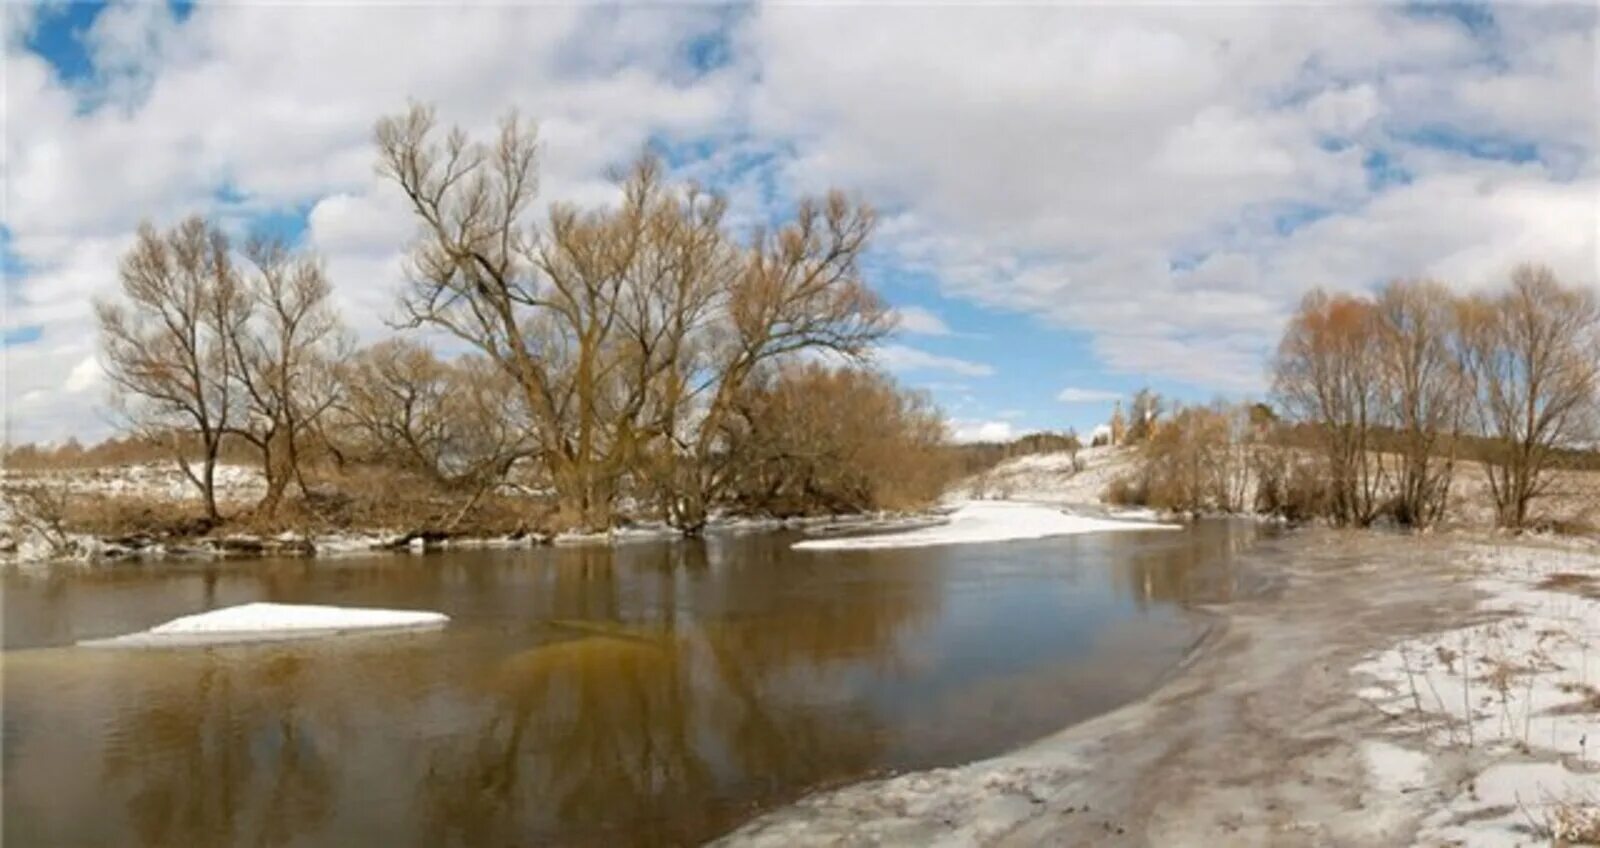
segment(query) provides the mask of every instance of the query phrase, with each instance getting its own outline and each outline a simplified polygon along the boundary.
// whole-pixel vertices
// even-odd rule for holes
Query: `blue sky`
[[[54,4],[5,6],[8,181],[0,260],[4,273],[7,426],[16,438],[96,437],[107,432],[106,389],[95,364],[90,299],[114,286],[116,259],[138,222],[210,213],[236,231],[279,232],[325,255],[348,320],[364,340],[383,336],[409,221],[371,172],[370,124],[412,97],[437,103],[446,118],[479,129],[513,106],[542,124],[546,197],[607,203],[606,171],[648,147],[663,153],[678,173],[725,191],[745,224],[781,217],[798,196],[840,186],[881,210],[869,278],[906,319],[878,358],[906,384],[930,391],[965,437],[1095,425],[1107,416],[1110,398],[1147,385],[1181,400],[1258,396],[1266,390],[1264,360],[1287,312],[1309,286],[1360,290],[1397,276],[1435,276],[1463,289],[1491,284],[1518,261],[1544,261],[1578,284],[1596,284],[1595,9],[1584,5],[1300,7],[866,7],[234,6]]]

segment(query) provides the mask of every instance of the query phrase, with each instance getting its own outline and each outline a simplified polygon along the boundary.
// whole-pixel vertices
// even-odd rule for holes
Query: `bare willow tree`
[[[1600,391],[1600,305],[1593,291],[1562,285],[1549,268],[1526,264],[1514,270],[1509,290],[1496,297],[1479,296],[1463,300],[1459,310],[1462,355],[1470,381],[1476,428],[1489,441],[1483,458],[1500,525],[1519,529],[1527,524],[1531,502],[1548,491],[1559,453],[1595,436],[1597,395]]]
[[[723,229],[724,201],[693,188],[666,185],[658,162],[645,157],[623,179],[620,205],[586,212],[557,203],[541,221],[532,209],[538,185],[536,133],[513,115],[504,120],[493,144],[475,143],[458,129],[438,138],[433,110],[415,105],[407,113],[378,122],[379,171],[402,188],[422,225],[409,254],[410,287],[401,304],[410,323],[441,328],[472,345],[512,380],[528,411],[533,438],[568,520],[593,529],[609,524],[620,485],[649,477],[673,490],[666,511],[684,529],[696,529],[718,482],[705,467],[720,454],[718,432],[740,383],[764,362],[816,346],[854,354],[887,330],[886,312],[857,277],[857,260],[870,231],[872,215],[835,195],[822,205],[803,203],[793,222],[750,246],[737,245]]]
[[[96,302],[104,367],[113,385],[114,399],[138,431],[170,444],[185,476],[199,489],[209,521],[219,521],[214,475],[223,441],[236,415],[235,361],[228,340],[246,312],[246,298],[231,258],[228,238],[200,217],[189,218],[163,234],[148,222],[140,226],[135,244],[122,259],[119,274],[121,298]]]
[[[503,480],[513,463],[530,454],[530,430],[516,389],[502,370],[480,357],[463,357],[454,362],[441,360],[423,344],[396,337],[376,344],[353,355],[339,370],[343,389],[328,430],[337,434],[331,441],[342,456],[360,462],[386,465],[419,475],[445,490],[465,495],[464,515],[491,487]]]
[[[953,455],[946,451],[946,423],[927,395],[906,390],[882,373],[857,367],[829,367],[812,362],[767,369],[741,393],[739,423],[732,426],[727,449],[733,458],[730,484],[742,509],[780,515],[919,507],[937,498],[957,471]]]
[[[706,332],[700,333],[706,355],[684,372],[689,382],[702,375],[687,397],[690,403],[675,404],[676,420],[665,430],[672,438],[666,455],[675,460],[668,476],[668,516],[675,526],[695,532],[705,523],[710,503],[729,486],[736,454],[729,449],[728,428],[736,416],[741,395],[760,370],[806,350],[825,350],[849,359],[860,359],[870,344],[893,328],[887,309],[860,277],[858,262],[873,228],[874,214],[834,191],[823,202],[802,201],[793,220],[771,234],[759,234],[742,254],[740,267],[713,302]]]
[[[1375,298],[1376,350],[1384,419],[1397,438],[1398,471],[1395,477],[1394,518],[1403,524],[1425,526],[1443,518],[1454,469],[1454,450],[1465,410],[1465,384],[1455,345],[1454,296],[1444,285],[1431,281],[1395,281],[1384,287]]]
[[[320,261],[309,255],[296,255],[280,240],[255,240],[245,249],[254,271],[242,284],[244,306],[227,334],[244,409],[229,429],[259,450],[268,488],[257,510],[268,517],[275,512],[291,480],[305,493],[301,459],[306,442],[339,395],[334,365],[349,351],[349,339],[331,302],[331,288]]]
[[[1381,416],[1381,372],[1376,356],[1377,322],[1373,305],[1363,298],[1328,294],[1319,289],[1307,294],[1287,327],[1274,361],[1274,391],[1286,412],[1314,427],[1328,468],[1330,511],[1334,523],[1367,526],[1380,514],[1383,468],[1374,455],[1373,428]]]

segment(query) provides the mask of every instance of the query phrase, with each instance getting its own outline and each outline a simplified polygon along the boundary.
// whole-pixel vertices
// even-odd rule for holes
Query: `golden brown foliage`
[[[944,420],[924,395],[903,390],[881,373],[855,368],[832,368],[813,364],[786,368],[741,398],[745,427],[731,442],[730,459],[738,470],[733,485],[738,506],[775,515],[908,509],[924,506],[936,499],[956,470],[954,457],[944,449]]]
[[[442,329],[472,346],[512,381],[531,420],[538,455],[570,520],[589,529],[609,525],[620,489],[647,455],[654,475],[668,477],[677,496],[666,507],[674,525],[696,530],[728,479],[721,436],[734,412],[733,401],[760,369],[811,348],[856,356],[889,329],[886,310],[858,276],[857,262],[873,226],[873,213],[835,193],[821,203],[802,201],[790,222],[746,245],[732,239],[723,224],[725,202],[692,186],[667,185],[655,159],[642,158],[621,182],[621,205],[584,212],[557,203],[542,222],[531,211],[537,192],[537,146],[535,130],[510,115],[491,143],[475,143],[458,129],[438,138],[432,109],[417,106],[378,123],[379,170],[403,190],[422,226],[410,249],[410,288],[402,304],[411,323]]]

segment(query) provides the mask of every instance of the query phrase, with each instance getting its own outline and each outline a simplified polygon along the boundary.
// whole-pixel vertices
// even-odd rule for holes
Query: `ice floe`
[[[362,632],[423,629],[443,627],[450,619],[440,612],[257,602],[214,610],[182,617],[142,632],[110,638],[84,641],[80,645],[100,647],[160,647],[294,639]]]
[[[1010,541],[1087,533],[1160,529],[1176,529],[1174,525],[1164,525],[1143,521],[1113,520],[1069,514],[1056,507],[1041,504],[1005,501],[968,501],[958,506],[944,523],[896,533],[807,540],[798,543],[793,547],[804,550],[839,550],[913,547]]]

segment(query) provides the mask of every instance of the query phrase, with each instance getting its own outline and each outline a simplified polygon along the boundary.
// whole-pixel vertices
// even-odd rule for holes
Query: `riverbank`
[[[355,553],[525,548],[553,545],[619,544],[681,537],[681,532],[657,520],[627,520],[605,532],[557,532],[542,528],[536,517],[549,506],[519,489],[498,494],[487,520],[446,521],[437,514],[460,514],[455,504],[434,505],[429,509],[407,509],[416,493],[397,491],[388,496],[397,505],[375,516],[329,504],[314,506],[295,504],[295,511],[264,522],[251,514],[266,488],[258,468],[226,464],[217,468],[219,504],[230,519],[215,527],[202,520],[192,485],[172,463],[133,463],[124,465],[52,471],[0,472],[0,565],[85,564],[177,558],[203,559],[274,556],[331,556]],[[884,512],[784,517],[726,514],[713,516],[705,531],[712,533],[739,533],[798,528],[821,534],[907,529],[939,522],[947,507],[919,513]]]
[[[1553,544],[1468,535],[1415,536],[1310,529],[1263,542],[1245,556],[1277,580],[1260,596],[1204,607],[1221,618],[1220,627],[1180,673],[1146,698],[1005,755],[965,766],[899,775],[817,795],[752,821],[722,840],[729,845],[860,844],[933,845],[1287,845],[1526,844],[1595,836],[1600,807],[1600,698],[1600,653],[1588,644],[1600,630],[1600,553],[1592,543]]]

